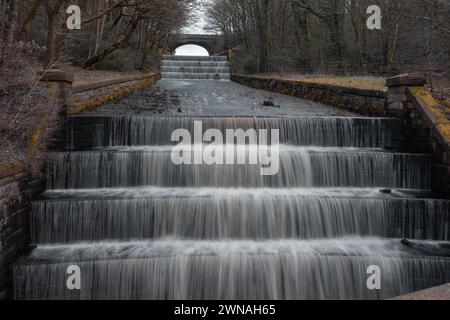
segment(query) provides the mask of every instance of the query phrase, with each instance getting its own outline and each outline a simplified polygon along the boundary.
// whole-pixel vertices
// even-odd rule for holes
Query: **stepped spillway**
[[[340,117],[320,116],[228,117],[125,115],[82,115],[68,117],[65,144],[60,151],[49,154],[46,168],[47,190],[32,202],[31,237],[36,248],[14,266],[14,295],[18,299],[385,299],[450,282],[450,201],[436,198],[431,191],[431,156],[404,149],[406,139],[401,120],[382,118]],[[170,157],[175,144],[170,138],[174,130],[183,129],[193,132],[196,122],[201,122],[203,132],[211,128],[223,133],[231,129],[280,130],[279,144],[248,143],[235,144],[229,149],[225,143],[215,145],[212,151],[244,155],[243,159],[258,158],[262,146],[279,150],[279,172],[271,177],[260,175],[261,165],[250,164],[224,165],[217,164],[175,165]],[[226,61],[219,57],[184,58],[165,57],[166,71],[171,72],[178,66],[190,74],[196,68],[227,68]],[[81,269],[81,290],[69,290],[66,285],[68,267],[76,265]],[[370,290],[367,286],[369,266],[378,266],[381,271],[381,290]],[[189,152],[205,148],[205,144],[194,144]]]
[[[228,60],[226,56],[195,57],[185,56],[164,56],[161,71],[162,79],[205,80],[230,80],[230,68]]]

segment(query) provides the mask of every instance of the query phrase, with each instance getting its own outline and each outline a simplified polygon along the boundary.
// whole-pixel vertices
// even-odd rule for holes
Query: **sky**
[[[176,49],[176,51],[175,55],[190,56],[208,56],[209,54],[207,50],[199,46],[193,45],[186,45]]]

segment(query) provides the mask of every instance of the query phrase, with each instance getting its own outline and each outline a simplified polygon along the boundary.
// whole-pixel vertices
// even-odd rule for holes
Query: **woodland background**
[[[438,74],[448,73],[450,69],[450,0],[239,0],[216,0],[209,4],[207,10],[207,20],[211,30],[229,35],[237,35],[242,38],[244,45],[241,49],[245,57],[240,67],[245,71],[252,73],[287,71],[320,72],[334,72],[346,65],[349,72],[380,74],[391,74],[410,71],[432,71]],[[368,17],[367,8],[372,5],[378,5],[382,12],[382,30],[369,30],[366,25]]]

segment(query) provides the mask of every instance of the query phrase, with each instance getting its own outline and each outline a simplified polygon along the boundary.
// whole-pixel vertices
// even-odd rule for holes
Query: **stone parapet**
[[[407,92],[407,103],[409,110],[409,126],[413,132],[411,142],[413,144],[419,144],[423,151],[435,154],[433,166],[432,184],[435,192],[439,194],[443,197],[450,198],[450,118],[448,114],[448,109],[433,98],[432,93],[423,87],[408,87]]]

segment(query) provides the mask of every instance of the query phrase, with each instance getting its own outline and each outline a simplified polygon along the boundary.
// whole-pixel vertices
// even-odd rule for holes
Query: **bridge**
[[[177,48],[186,45],[197,45],[207,50],[210,55],[221,55],[225,53],[227,49],[235,43],[236,39],[223,35],[199,34],[177,34],[170,37],[168,45],[168,49],[170,53],[174,53]]]

